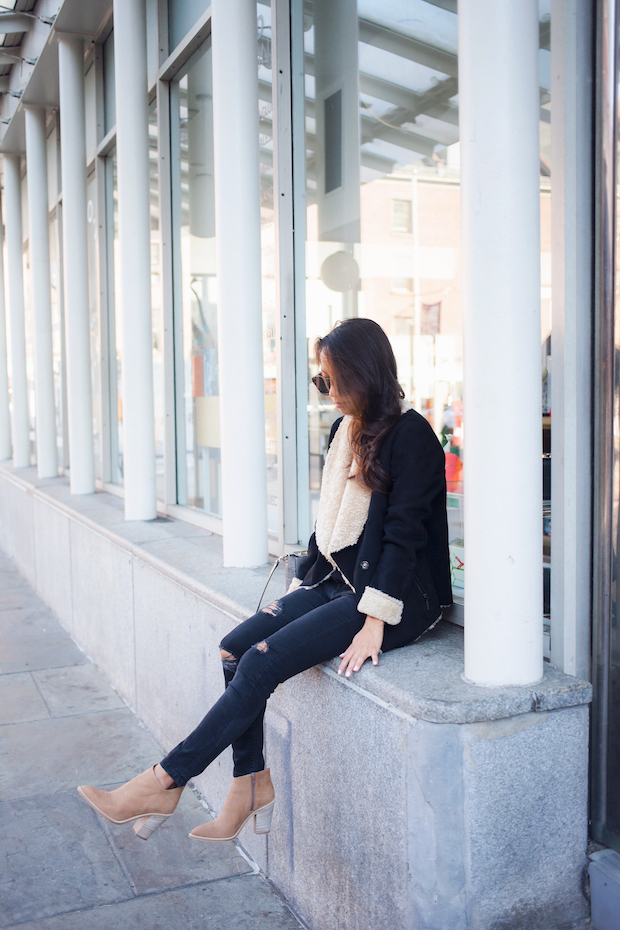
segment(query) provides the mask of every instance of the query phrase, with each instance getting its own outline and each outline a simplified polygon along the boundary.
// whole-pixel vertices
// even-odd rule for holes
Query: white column
[[[7,265],[8,297],[10,320],[13,456],[14,467],[28,467],[30,463],[29,421],[27,388],[24,301],[21,187],[20,155],[4,155],[6,237],[7,243]]]
[[[542,677],[542,450],[541,397],[538,10],[538,0],[461,0],[459,7],[459,94],[460,116],[464,332],[465,496],[465,676],[480,685],[516,685],[534,682]]]
[[[229,566],[251,566],[264,563],[267,558],[266,477],[260,250],[260,215],[256,6],[253,0],[212,0],[215,193],[221,431],[222,453],[222,497],[224,540],[224,565]]]
[[[52,340],[48,207],[45,117],[45,109],[40,107],[25,107],[25,125],[27,168],[31,289],[33,303],[35,380],[35,410],[37,469],[39,478],[54,477],[58,474]]]
[[[130,520],[151,520],[157,517],[156,501],[151,299],[149,161],[145,1],[139,0],[114,0],[114,24],[119,226],[120,293],[124,354],[122,362],[125,519]]]
[[[567,673],[590,679],[590,567],[591,447],[591,362],[592,144],[592,82],[583,76],[591,73],[594,13],[593,4],[577,0],[552,0],[551,58],[553,119],[551,124],[552,182],[552,365],[551,369],[552,443],[551,649],[552,663]]]
[[[88,279],[85,122],[83,58],[83,39],[59,36],[59,84],[61,147],[61,165],[63,204],[63,249],[69,443],[71,493],[76,494],[94,493],[94,462]]]
[[[7,352],[8,350],[7,339],[5,304],[4,262],[2,210],[0,202],[0,460],[10,459],[12,454],[10,413],[9,402]]]

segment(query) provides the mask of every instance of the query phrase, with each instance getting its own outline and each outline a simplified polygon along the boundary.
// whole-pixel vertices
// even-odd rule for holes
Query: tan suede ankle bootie
[[[174,811],[184,788],[175,788],[165,789],[155,775],[154,766],[115,790],[109,792],[87,785],[78,787],[78,792],[96,812],[112,823],[119,824],[135,821],[133,830],[137,837],[147,840],[153,833]]]
[[[226,799],[220,816],[213,821],[194,828],[189,836],[196,839],[215,842],[234,839],[250,818],[254,816],[254,829],[257,834],[269,833],[275,799],[275,794],[270,775],[270,769],[234,778]]]

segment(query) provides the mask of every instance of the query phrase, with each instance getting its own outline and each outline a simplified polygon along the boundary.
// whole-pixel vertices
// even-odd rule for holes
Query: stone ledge
[[[337,678],[345,688],[353,682],[358,690],[411,717],[429,722],[459,724],[497,720],[529,713],[541,713],[590,703],[593,689],[589,683],[565,674],[545,661],[544,680],[531,686],[490,688],[472,685],[463,680],[463,629],[443,621],[414,645],[382,656],[378,668],[367,665],[352,679]],[[38,480],[35,469],[14,470],[4,462],[0,467],[7,477],[19,486],[109,539],[141,561],[237,620],[243,620],[254,611],[270,569],[270,565],[249,569],[227,569],[222,566],[221,538],[211,532],[180,521],[166,518],[150,522],[125,522],[122,500],[104,492],[86,496],[72,496],[67,478]],[[263,604],[282,595],[285,589],[284,569],[272,579]],[[335,659],[325,665],[335,673],[340,663]]]
[[[528,713],[539,713],[591,703],[592,685],[566,674],[545,662],[543,680],[530,686],[510,687],[479,687],[463,681],[463,629],[443,621],[414,645],[383,656],[377,668],[365,666],[356,676],[356,684],[410,716],[430,722],[460,724],[496,720]],[[340,663],[336,660],[326,664],[335,671]]]

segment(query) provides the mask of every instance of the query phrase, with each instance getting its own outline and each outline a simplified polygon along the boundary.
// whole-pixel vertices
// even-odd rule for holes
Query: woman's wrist
[[[368,614],[366,618],[366,623],[370,626],[375,626],[375,627],[383,629],[385,625],[385,621],[379,619]]]

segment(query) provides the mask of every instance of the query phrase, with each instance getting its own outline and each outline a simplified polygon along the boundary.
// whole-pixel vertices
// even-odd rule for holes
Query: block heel
[[[194,828],[190,834],[190,838],[212,842],[229,841],[237,837],[244,826],[253,819],[255,833],[260,834],[269,834],[275,798],[275,792],[271,781],[269,768],[255,773],[234,777],[220,816],[213,821]]]
[[[254,814],[254,830],[256,834],[266,834],[270,832],[272,818],[275,801],[275,799]]]
[[[157,829],[168,819],[168,815],[147,815],[135,821],[132,828],[135,835],[139,838],[147,841]]]
[[[105,791],[94,786],[82,785],[77,789],[82,798],[100,815],[110,822],[118,825],[132,822],[134,834],[139,838],[145,840],[174,812],[184,788],[164,788],[158,780],[153,767],[113,791]]]

